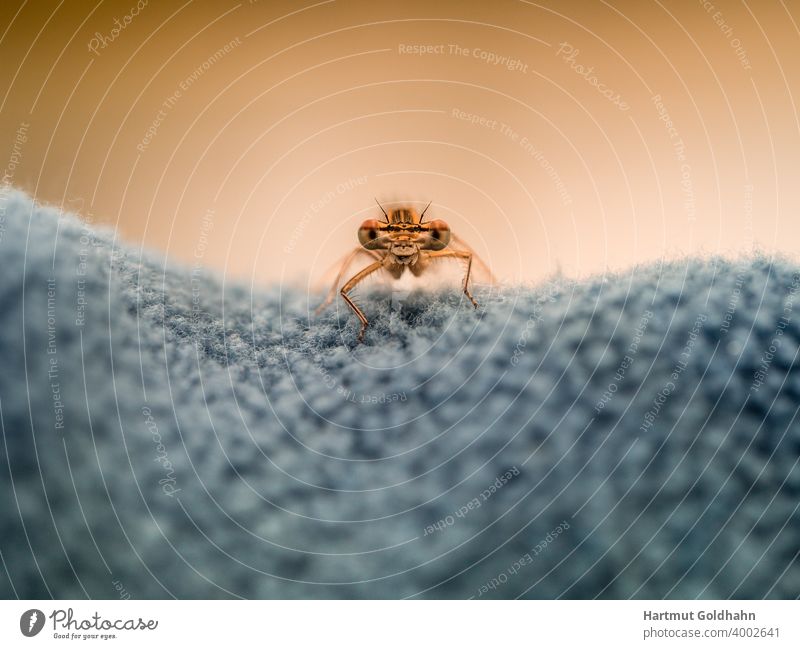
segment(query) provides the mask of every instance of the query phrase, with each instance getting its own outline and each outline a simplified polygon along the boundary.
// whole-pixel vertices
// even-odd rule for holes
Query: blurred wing
[[[451,238],[448,247],[457,250],[467,251],[473,254],[470,282],[477,284],[496,285],[497,280],[489,267],[465,241],[453,233],[451,233]]]

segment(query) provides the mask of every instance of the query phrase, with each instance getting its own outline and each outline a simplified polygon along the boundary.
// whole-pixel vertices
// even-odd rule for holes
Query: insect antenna
[[[426,212],[432,203],[432,200],[425,208],[420,215],[419,222],[419,224],[422,224],[423,218]]]
[[[389,216],[384,209],[380,204],[376,197],[374,199],[385,216],[386,218],[386,224],[390,223],[390,219]]]

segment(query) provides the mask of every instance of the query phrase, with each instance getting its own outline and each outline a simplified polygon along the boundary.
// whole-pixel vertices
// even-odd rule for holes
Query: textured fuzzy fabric
[[[800,467],[797,268],[786,261],[689,259],[580,282],[558,279],[536,286],[477,291],[482,308],[475,312],[456,291],[411,295],[401,302],[383,295],[361,296],[373,324],[363,345],[356,345],[357,321],[339,305],[315,319],[309,315],[310,298],[296,288],[231,286],[204,271],[167,264],[51,208],[36,207],[22,192],[0,193],[0,420],[3,443],[0,449],[0,593],[3,597],[494,598],[659,598],[796,597],[800,589]]]

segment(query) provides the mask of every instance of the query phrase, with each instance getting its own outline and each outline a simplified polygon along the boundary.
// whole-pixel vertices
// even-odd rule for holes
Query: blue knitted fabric
[[[113,234],[32,202],[24,193],[5,189],[0,196],[0,454],[0,596],[30,598],[299,598],[795,598],[800,591],[800,467],[797,265],[758,257],[739,260],[685,259],[577,282],[559,278],[536,285],[477,290],[478,312],[455,290],[395,298],[381,293],[359,296],[372,323],[363,345],[357,344],[358,322],[341,304],[314,318],[310,311],[318,298],[292,287],[232,285],[201,269],[179,267],[116,241]]]

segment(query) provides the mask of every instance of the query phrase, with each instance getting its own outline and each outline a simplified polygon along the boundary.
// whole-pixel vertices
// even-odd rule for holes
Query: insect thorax
[[[390,216],[390,224],[416,224],[415,213],[413,210],[405,208],[393,209]]]

